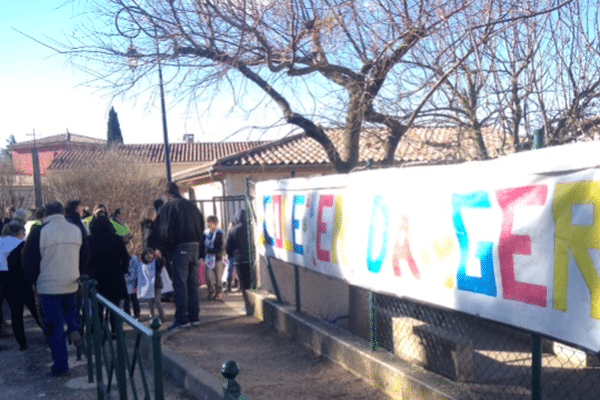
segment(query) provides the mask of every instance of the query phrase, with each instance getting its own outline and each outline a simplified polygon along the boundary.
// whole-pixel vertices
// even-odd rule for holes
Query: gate
[[[246,204],[246,198],[243,194],[239,196],[223,196],[213,197],[212,199],[200,200],[194,200],[200,210],[205,218],[211,215],[217,216],[222,230],[226,233],[230,223],[233,219],[236,212],[241,209],[247,209]]]

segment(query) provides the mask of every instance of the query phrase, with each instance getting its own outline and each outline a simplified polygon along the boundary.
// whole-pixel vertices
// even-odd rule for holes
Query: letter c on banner
[[[273,209],[272,205],[273,203],[272,196],[268,195],[263,197],[263,211],[264,209],[263,218],[263,234],[266,246],[274,246],[274,239],[269,235],[269,231],[267,225],[267,217],[269,214],[273,217]],[[271,206],[269,209],[269,204]]]
[[[383,261],[387,252],[387,242],[389,227],[389,211],[383,201],[382,196],[376,196],[374,200],[369,231],[367,254],[367,260],[368,270],[375,273],[378,273],[382,267]],[[375,235],[380,229],[381,234],[381,241],[379,253],[375,255],[373,253],[375,247],[374,245]],[[382,223],[378,224],[378,217]]]

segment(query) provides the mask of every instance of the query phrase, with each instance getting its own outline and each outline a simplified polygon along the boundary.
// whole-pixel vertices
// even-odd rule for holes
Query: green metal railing
[[[96,287],[97,281],[82,276],[82,289],[83,293],[81,307],[84,335],[84,351],[87,359],[88,381],[97,383],[97,396],[98,400],[113,399],[113,379],[115,380],[119,400],[125,400],[130,397],[136,400],[140,398],[140,388],[143,392],[143,400],[151,400],[152,393],[150,389],[149,378],[153,377],[153,400],[164,400],[164,395],[160,323],[158,319],[152,320],[149,329],[125,313],[116,305],[98,293]],[[223,364],[221,374],[226,381],[223,387],[223,400],[249,400],[242,393],[236,378],[239,373],[239,367],[235,361],[230,360]],[[142,348],[143,341],[150,342],[152,354],[152,372],[150,377],[143,365]],[[128,339],[124,329],[125,324],[133,330]],[[81,360],[82,349],[78,348],[77,360]],[[128,348],[133,349],[128,354]]]
[[[113,379],[115,380],[119,399],[124,400],[130,398],[139,399],[142,390],[144,400],[150,400],[152,395],[149,382],[149,377],[142,363],[141,347],[144,340],[150,341],[151,345],[153,367],[153,400],[164,400],[160,323],[157,318],[150,323],[150,329],[141,324],[97,292],[95,280],[83,280],[84,295],[82,304],[84,332],[85,350],[88,363],[88,381],[93,382],[96,378],[98,399],[101,400],[113,398]],[[131,327],[133,332],[129,339],[125,334],[124,325]],[[128,352],[128,345],[133,342],[131,353]]]

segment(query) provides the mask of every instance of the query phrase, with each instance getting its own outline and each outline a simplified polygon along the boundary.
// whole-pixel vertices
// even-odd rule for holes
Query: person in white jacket
[[[71,341],[78,347],[82,345],[81,330],[77,305],[78,288],[81,268],[80,261],[90,256],[80,253],[87,251],[82,244],[82,232],[79,227],[67,221],[64,216],[64,208],[60,202],[50,202],[45,207],[45,219],[42,227],[31,232],[25,244],[23,252],[23,267],[25,275],[29,282],[35,284],[39,295],[44,313],[45,332],[51,349],[53,361],[50,374],[54,376],[62,376],[69,373],[68,352],[64,328],[66,322]]]

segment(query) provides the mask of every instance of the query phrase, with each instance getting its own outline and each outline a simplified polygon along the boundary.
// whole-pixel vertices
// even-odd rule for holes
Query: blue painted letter
[[[270,211],[271,216],[273,216],[273,209],[268,210],[268,205],[273,203],[272,202],[272,196],[264,196],[263,202],[264,208],[263,232],[266,246],[272,246],[274,245],[274,241],[273,237],[270,236],[267,227],[267,217],[268,216]]]
[[[303,253],[303,245],[297,242],[297,231],[301,229],[300,221],[297,217],[297,208],[301,207],[305,209],[305,204],[306,196],[304,195],[295,195],[293,197],[292,220],[292,232],[293,252],[302,255]],[[305,210],[301,214],[304,215]]]
[[[491,207],[487,192],[482,191],[478,191],[462,195],[455,194],[452,199],[453,215],[453,221],[460,249],[460,262],[457,275],[457,285],[459,290],[469,291],[496,297],[497,293],[494,274],[493,263],[493,254],[492,249],[494,245],[490,242],[479,242],[477,248],[476,256],[480,259],[481,271],[481,278],[477,277],[467,276],[466,270],[469,248],[469,238],[465,228],[461,212],[463,208],[487,208]]]
[[[368,270],[372,272],[378,273],[382,266],[383,261],[387,252],[387,243],[389,220],[389,213],[387,208],[383,202],[381,196],[376,196],[374,200],[369,232],[367,254],[367,260]],[[379,254],[373,256],[374,240],[376,230],[381,228],[381,244]],[[379,219],[383,224],[377,224],[379,214]]]

